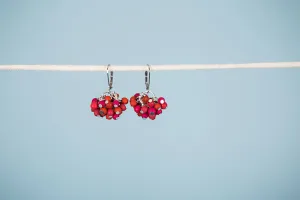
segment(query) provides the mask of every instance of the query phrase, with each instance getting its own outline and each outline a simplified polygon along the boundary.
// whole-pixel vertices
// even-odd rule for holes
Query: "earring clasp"
[[[108,84],[109,92],[113,87],[113,71],[111,70],[112,71],[109,70],[110,66],[110,64],[108,64],[107,69],[107,76]]]
[[[148,69],[149,70],[145,71],[145,80],[146,90],[149,91],[150,87],[150,76],[151,66],[148,64],[147,63]]]

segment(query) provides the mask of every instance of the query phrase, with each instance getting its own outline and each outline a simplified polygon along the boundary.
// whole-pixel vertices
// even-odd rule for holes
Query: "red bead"
[[[165,103],[165,99],[163,97],[159,97],[158,99],[158,103],[162,104]]]
[[[153,99],[150,98],[148,101],[148,104],[146,104],[150,107],[154,107],[155,103],[153,100]]]
[[[93,111],[97,109],[98,107],[96,103],[93,103],[91,106],[91,110]]]
[[[163,108],[161,109],[166,109],[168,105],[166,104],[168,103],[164,102],[161,107]]]
[[[157,115],[149,115],[149,119],[154,120],[155,120],[156,116]]]
[[[114,113],[113,109],[108,109],[107,112],[107,116],[113,116],[114,114]]]
[[[127,110],[126,109],[126,108],[125,104],[121,104],[120,107],[122,110],[123,111]]]
[[[136,105],[134,108],[134,110],[136,113],[140,112],[141,108],[141,106],[140,105]]]
[[[146,106],[144,106],[142,107],[140,112],[143,113],[147,113],[148,109],[148,107]]]
[[[94,110],[94,115],[96,116],[100,116],[100,112],[99,109],[95,109],[97,110]]]
[[[156,115],[158,115],[162,114],[162,110],[158,110],[156,113]]]
[[[98,99],[94,98],[92,101],[90,106],[92,111],[93,111],[98,108]]]
[[[106,104],[106,108],[109,109],[113,108],[113,106],[112,102],[109,102]]]

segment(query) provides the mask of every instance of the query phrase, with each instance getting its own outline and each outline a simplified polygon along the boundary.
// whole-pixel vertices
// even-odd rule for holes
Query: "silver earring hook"
[[[148,64],[147,63],[148,69],[149,70],[145,71],[145,80],[146,90],[149,91],[150,85],[150,76],[151,66]]]
[[[112,87],[113,83],[113,71],[109,71],[110,65],[111,64],[108,64],[107,69],[107,76],[109,91],[114,87]]]

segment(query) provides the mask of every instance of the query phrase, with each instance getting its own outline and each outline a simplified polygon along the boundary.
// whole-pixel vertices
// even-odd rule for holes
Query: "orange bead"
[[[106,108],[111,109],[109,108],[113,108],[113,103],[109,102],[106,104]]]
[[[158,103],[156,103],[154,107],[156,110],[157,110],[161,109],[161,105]]]
[[[104,115],[103,116],[107,114],[107,109],[105,108],[100,108],[100,115]]]
[[[133,96],[130,98],[130,101],[135,100],[137,99]]]
[[[112,118],[112,116],[110,116],[106,115],[106,119],[109,120],[113,119]]]
[[[114,114],[115,113],[119,115],[122,113],[122,109],[120,107],[116,107],[114,110]]]
[[[125,97],[122,98],[122,103],[124,104],[128,104],[128,99]]]
[[[109,96],[105,96],[104,100],[105,99],[107,101],[111,101],[111,97]]]
[[[137,105],[137,104],[136,100],[131,100],[130,103],[131,106],[133,107]]]
[[[144,104],[148,103],[149,97],[148,96],[144,96],[142,99],[142,100]]]

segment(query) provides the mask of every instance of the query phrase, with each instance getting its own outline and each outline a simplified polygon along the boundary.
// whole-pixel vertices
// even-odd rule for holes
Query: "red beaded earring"
[[[113,82],[113,71],[109,71],[110,64],[107,67],[108,91],[103,93],[99,98],[93,98],[91,103],[90,105],[91,109],[91,113],[92,111],[96,117],[104,117],[108,120],[112,119],[117,120],[122,113],[126,110],[126,104],[128,104],[128,99],[125,97],[121,98],[120,100],[119,95],[119,94],[114,91],[111,91]]]
[[[152,120],[156,119],[156,116],[162,114],[162,110],[166,109],[167,108],[167,104],[164,98],[162,97],[157,98],[154,93],[149,90],[150,86],[150,65],[148,65],[148,71],[145,71],[145,79],[146,91],[141,93],[137,93],[130,98],[130,104],[139,117],[143,117],[141,118],[146,119],[148,118]]]

